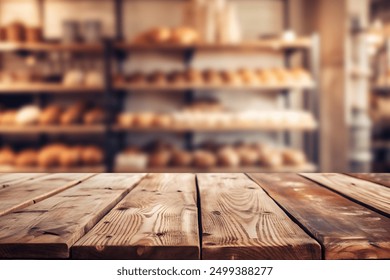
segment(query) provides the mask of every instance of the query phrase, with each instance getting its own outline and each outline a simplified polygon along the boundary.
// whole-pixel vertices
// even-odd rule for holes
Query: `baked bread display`
[[[106,117],[105,110],[102,108],[96,107],[98,108],[94,108],[88,111],[84,114],[83,119],[84,124],[88,125],[103,124],[104,124]]]
[[[195,151],[193,155],[193,163],[195,167],[203,169],[214,167],[217,165],[217,157],[212,152],[205,150],[197,150],[199,151]]]
[[[86,146],[83,150],[82,148],[81,157],[81,161],[83,165],[88,166],[92,166],[99,165],[103,164],[104,158],[104,154],[101,148],[92,145],[90,146]]]
[[[37,160],[38,164],[39,167],[44,168],[48,168],[55,167],[59,166],[60,162],[60,154],[62,154],[65,150],[65,153],[67,149],[66,145],[62,144],[51,144],[46,146],[39,151]]]
[[[156,116],[154,113],[145,112],[143,113],[139,113],[135,114],[133,124],[134,122],[134,126],[138,127],[145,128],[153,126]]]
[[[284,164],[287,165],[297,166],[305,164],[307,162],[305,154],[301,151],[292,149],[286,149],[282,152],[283,160]]]
[[[33,167],[37,165],[38,156],[38,152],[35,150],[31,149],[27,149],[27,150],[22,151],[16,155],[15,164],[16,167]]]
[[[217,152],[217,155],[219,166],[228,167],[238,167],[240,164],[240,157],[238,153],[231,147],[224,147]]]
[[[79,102],[75,104],[74,104],[66,109],[62,114],[60,118],[60,123],[63,125],[68,125],[77,124],[81,122],[84,114],[87,108],[87,104],[83,102]]]
[[[193,156],[191,152],[189,152],[182,150],[177,149],[172,152],[171,163],[171,165],[178,167],[188,167],[192,165],[193,161]]]
[[[134,126],[135,114],[128,112],[124,112],[126,113],[122,113],[117,116],[117,123],[122,126],[126,127],[130,127]]]
[[[1,113],[0,118],[0,124],[3,125],[14,125],[16,123],[16,119],[17,111],[15,110],[8,110],[6,111]]]
[[[188,45],[195,44],[199,39],[199,35],[197,31],[192,28],[186,27],[178,27],[176,28],[175,28],[171,31],[171,35],[169,40],[171,43],[184,45]]]
[[[15,117],[15,124],[20,125],[30,125],[38,123],[40,117],[41,111],[39,107],[37,106],[31,105],[27,105],[18,110]]]
[[[51,105],[51,106],[46,107],[41,113],[39,117],[39,124],[44,125],[51,125],[58,124],[60,120],[62,112],[62,108],[59,106],[55,105]]]
[[[149,167],[157,168],[160,167],[166,167],[169,165],[171,158],[172,154],[170,150],[159,150],[155,152],[151,154],[150,153],[148,164]]]
[[[16,156],[13,150],[9,147],[5,147],[1,149],[0,150],[0,165],[14,165],[16,158]]]

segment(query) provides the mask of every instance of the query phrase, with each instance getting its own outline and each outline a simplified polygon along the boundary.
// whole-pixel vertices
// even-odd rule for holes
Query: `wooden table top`
[[[0,174],[0,259],[390,259],[390,174],[242,174],[87,174],[39,174]]]

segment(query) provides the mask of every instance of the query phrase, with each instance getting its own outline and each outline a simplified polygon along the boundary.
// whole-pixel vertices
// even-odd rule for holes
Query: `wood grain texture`
[[[313,174],[306,173],[301,175],[343,195],[372,209],[388,217],[390,216],[390,189],[381,185],[348,176],[347,175],[331,173]]]
[[[348,173],[347,175],[361,179],[373,182],[374,183],[380,184],[382,185],[390,188],[390,174],[380,173]]]
[[[51,174],[40,176],[39,174],[35,175],[27,174],[11,174],[2,176],[8,176],[6,181],[2,181],[1,179],[6,177],[0,177],[0,183],[3,187],[0,191],[0,216],[1,216],[21,208],[31,205],[76,185],[94,175],[95,174]],[[10,178],[15,178],[14,180]]]
[[[256,184],[243,174],[203,174],[197,175],[201,201],[202,223],[203,238],[202,243],[202,259],[321,259],[321,249],[319,244],[309,236],[282,211],[272,199]]]
[[[16,185],[21,182],[26,181],[32,180],[39,177],[47,175],[46,173],[24,173],[20,174],[10,173],[4,173],[0,174],[0,192],[4,189]]]
[[[72,247],[72,258],[81,259],[199,259],[200,253],[195,174],[154,174],[148,176],[88,233]]]
[[[259,183],[262,188],[302,226],[309,232],[323,245],[325,259],[390,259],[390,219],[351,201],[315,183],[296,174],[250,174],[249,176],[255,181]]]
[[[89,230],[131,190],[134,186],[143,176],[143,174],[100,174],[89,179],[69,189],[36,204],[16,212],[0,217],[0,258],[21,258],[25,259],[36,258],[42,259],[61,258],[69,258],[69,248]]]

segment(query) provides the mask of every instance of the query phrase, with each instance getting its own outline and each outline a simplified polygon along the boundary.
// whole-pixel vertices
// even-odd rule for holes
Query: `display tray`
[[[21,174],[9,173],[0,175],[0,259],[260,259],[390,259],[390,201],[389,174],[267,174],[263,173],[209,174],[184,173],[180,174],[155,173],[89,174],[80,173],[68,174]]]

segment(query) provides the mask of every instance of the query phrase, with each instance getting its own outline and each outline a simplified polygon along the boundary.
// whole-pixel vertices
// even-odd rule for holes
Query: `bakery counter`
[[[383,182],[389,183],[389,174],[265,174],[261,173],[209,174],[126,173],[118,174],[86,174],[82,173],[66,174],[21,174],[7,173],[0,176],[0,259],[126,259],[130,260],[159,259],[276,260],[319,259],[333,260],[346,259],[390,259],[390,189]]]

